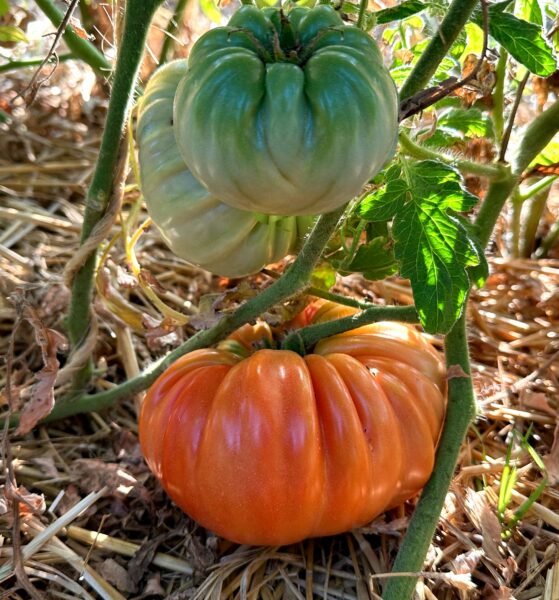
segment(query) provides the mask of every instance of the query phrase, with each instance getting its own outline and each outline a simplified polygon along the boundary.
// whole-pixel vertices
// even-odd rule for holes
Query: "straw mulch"
[[[144,465],[138,445],[136,417],[139,398],[129,398],[110,410],[37,426],[23,436],[12,432],[2,439],[3,486],[1,497],[0,588],[4,598],[168,598],[361,599],[378,597],[382,576],[389,570],[414,505],[410,503],[385,515],[367,527],[342,535],[281,548],[237,547],[203,530],[173,506]],[[473,294],[469,311],[471,348],[480,413],[465,443],[416,596],[421,599],[559,599],[559,493],[555,487],[559,466],[559,443],[555,439],[559,368],[559,259],[510,261],[500,257],[502,244],[497,237],[487,287]],[[49,333],[50,351],[41,346],[46,328],[62,333],[69,297],[61,272],[77,248],[84,194],[94,166],[106,104],[102,91],[95,90],[84,104],[84,73],[70,62],[58,69],[31,108],[14,110],[12,125],[0,124],[0,354],[10,359],[11,390],[4,389],[3,402],[25,407],[38,383],[52,381],[53,363],[67,361],[64,339]],[[170,328],[128,270],[121,240],[109,250],[98,283],[100,292],[94,306],[99,328],[94,354],[96,389],[109,389],[191,335],[192,327]],[[201,297],[222,292],[238,283],[209,276],[172,256],[151,228],[140,238],[136,254],[143,270],[158,281],[156,291],[166,304],[187,314],[196,314]],[[408,283],[398,279],[372,284],[354,276],[338,281],[337,291],[383,303],[411,303]],[[508,451],[517,478],[501,523],[497,516],[497,502]],[[534,493],[546,475],[537,465],[538,455],[546,462],[548,484],[518,523],[507,529],[517,508]],[[120,221],[112,228],[115,235],[139,198],[130,178]],[[27,74],[20,71],[3,84],[2,96],[11,99]],[[251,280],[256,287],[270,282],[263,276]],[[3,364],[0,387],[5,387],[7,371]],[[520,442],[525,435],[533,452]]]

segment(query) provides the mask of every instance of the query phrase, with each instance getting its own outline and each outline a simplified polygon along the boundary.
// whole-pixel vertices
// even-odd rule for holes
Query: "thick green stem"
[[[489,188],[486,196],[482,204],[475,222],[477,232],[477,236],[484,248],[488,243],[495,225],[505,203],[516,184],[515,178],[510,177],[500,182],[492,182]]]
[[[475,414],[475,405],[468,354],[465,311],[445,340],[447,366],[452,374],[449,382],[447,414],[433,473],[421,496],[394,564],[393,572],[413,573],[421,571],[424,559],[437,524],[447,491],[450,484],[461,445],[469,425]],[[478,236],[483,248],[487,245],[504,204],[518,183],[518,177],[535,157],[547,144],[559,129],[559,100],[547,110],[541,114],[531,123],[519,145],[513,166],[513,172],[500,181],[492,181],[475,222]],[[416,576],[390,578],[383,593],[383,600],[409,600],[415,587]]]
[[[46,420],[50,421],[76,414],[100,410],[115,404],[119,400],[147,389],[164,370],[181,356],[194,350],[212,345],[233,331],[246,323],[254,320],[265,311],[297,293],[307,285],[314,268],[336,227],[345,207],[321,216],[298,256],[289,270],[270,286],[257,296],[247,301],[232,314],[222,318],[214,327],[198,333],[160,360],[153,364],[139,375],[123,383],[108,391],[90,395],[84,395],[70,402],[59,402]]]
[[[144,45],[152,18],[162,0],[129,0],[126,6],[123,36],[116,65],[114,81],[102,140],[94,175],[86,199],[86,205],[81,237],[82,244],[105,213],[112,193],[119,159],[121,144],[130,108],[133,102],[134,90],[144,49]],[[67,325],[71,345],[74,349],[85,339],[89,325],[89,309],[92,298],[93,279],[97,255],[94,251],[75,276],[72,287],[72,294]],[[86,384],[90,376],[90,366],[79,373],[76,378],[75,386],[78,391]]]
[[[423,562],[436,527],[442,506],[452,479],[461,446],[469,426],[476,414],[475,398],[471,379],[466,327],[465,313],[456,323],[446,339],[446,359],[447,367],[453,375],[448,382],[448,404],[445,424],[437,453],[434,471],[420,498],[391,572],[417,572],[422,570]],[[412,597],[416,582],[415,576],[389,578],[382,596],[383,600],[407,600]]]
[[[541,246],[536,250],[535,254],[536,258],[545,258],[548,254],[551,249],[559,239],[559,221],[556,221],[550,229],[548,233],[543,240]]]
[[[526,201],[527,205],[527,213],[522,230],[520,245],[520,256],[524,258],[530,258],[534,251],[536,246],[536,238],[539,226],[546,206],[549,193],[549,188],[545,189]]]
[[[519,196],[523,201],[529,199],[543,191],[551,187],[558,177],[556,176],[548,176],[540,179],[535,183],[527,188],[524,189],[524,191],[519,192]]]
[[[160,65],[166,63],[169,55],[173,48],[175,40],[174,37],[179,25],[182,21],[183,15],[189,0],[179,0],[177,3],[174,14],[169,21],[165,31],[165,36],[160,55],[159,61]]]
[[[501,46],[499,58],[496,69],[496,82],[493,94],[493,104],[492,115],[496,141],[501,142],[504,130],[504,88],[506,76],[506,69],[508,54],[506,50]]]
[[[90,66],[97,72],[106,77],[110,74],[112,67],[111,63],[105,59],[104,55],[88,40],[83,38],[76,34],[71,25],[67,25],[64,35],[66,44],[73,55],[86,63]],[[55,27],[59,26],[63,19],[64,15],[54,4],[51,0],[35,0],[36,4],[52,23]]]
[[[453,0],[438,30],[422,54],[400,91],[400,101],[405,100],[426,87],[440,64],[447,54],[450,48],[463,28],[479,0]]]
[[[371,323],[385,320],[415,323],[419,321],[415,306],[372,306],[357,314],[323,323],[315,324],[293,332],[286,337],[282,345],[285,349],[303,348],[308,350],[323,338],[345,332]]]
[[[520,248],[522,207],[523,203],[518,194],[518,188],[515,189],[511,197],[512,210],[510,226],[511,233],[510,242],[510,255],[515,259],[519,257]]]
[[[553,138],[557,131],[559,131],[559,100],[556,100],[550,107],[535,118],[526,129],[512,162],[512,170],[515,175],[520,176],[530,163],[545,147]]]
[[[0,65],[0,73],[23,68],[36,67],[40,66],[43,62],[43,58],[39,59],[35,59],[16,61],[10,61],[4,64]],[[57,57],[57,62],[64,62],[76,58],[73,54],[69,53],[67,54],[62,54]],[[53,60],[52,62],[48,62],[46,66],[53,67],[57,63]]]
[[[461,171],[478,175],[493,180],[499,180],[505,178],[507,172],[504,165],[496,164],[482,164],[460,159],[455,156],[448,156],[424,147],[417,144],[413,141],[402,131],[399,135],[399,142],[402,150],[407,154],[420,160],[435,160],[447,163],[456,167]]]

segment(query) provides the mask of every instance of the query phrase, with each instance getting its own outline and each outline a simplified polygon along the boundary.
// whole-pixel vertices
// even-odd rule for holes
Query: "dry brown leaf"
[[[166,317],[162,320],[155,319],[149,315],[143,314],[142,323],[145,328],[145,339],[150,350],[158,350],[167,346],[176,347],[181,340],[177,330],[178,325],[176,321],[170,317]]]
[[[49,414],[54,406],[54,387],[59,368],[59,362],[56,356],[58,349],[64,349],[67,345],[67,340],[62,334],[45,326],[38,316],[35,310],[28,306],[25,309],[25,318],[32,326],[36,343],[40,346],[44,366],[35,377],[35,383],[32,389],[30,401],[26,402],[22,409],[16,435],[22,435],[32,430],[38,422]]]
[[[513,591],[510,587],[502,586],[497,589],[487,585],[482,591],[482,598],[486,600],[516,600],[513,594]]]
[[[108,558],[100,565],[99,570],[100,574],[110,583],[116,587],[120,592],[132,593],[136,592],[137,587],[132,580],[126,569],[118,563],[113,558]]]
[[[469,488],[466,490],[465,507],[470,519],[478,531],[480,531],[483,539],[482,546],[486,556],[492,561],[497,564],[502,563],[503,559],[499,551],[499,547],[501,542],[501,526],[497,517],[488,502],[484,491],[476,492]]]
[[[126,496],[137,483],[137,480],[120,465],[116,463],[104,462],[98,459],[78,459],[73,462],[71,471],[73,476],[80,486],[82,490],[88,492],[96,491],[105,486],[109,487],[109,493],[122,497]]]
[[[559,483],[559,424],[555,427],[553,442],[550,451],[543,459],[546,468],[549,485],[553,486]]]
[[[546,394],[528,389],[524,389],[520,391],[519,398],[520,403],[527,408],[531,408],[553,417],[557,417],[557,410],[551,406],[547,398]]]
[[[480,549],[476,548],[459,555],[451,561],[453,572],[460,574],[470,574],[474,571],[482,557],[484,556],[484,551]]]
[[[159,573],[156,573],[149,578],[140,598],[144,598],[165,597],[166,593],[162,586],[161,586]]]

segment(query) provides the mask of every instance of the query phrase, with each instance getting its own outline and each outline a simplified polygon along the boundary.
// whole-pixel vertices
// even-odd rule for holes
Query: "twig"
[[[556,362],[559,358],[559,351],[556,352],[534,371],[522,379],[514,383],[506,389],[500,392],[495,394],[484,400],[484,403],[490,403],[506,399],[512,395],[530,387],[530,384],[533,382],[546,372],[550,366]]]
[[[47,59],[36,59],[16,61],[10,61],[4,64],[0,65],[0,73],[24,68],[34,67],[40,65],[40,69],[44,65]],[[71,53],[67,53],[56,57],[56,60],[58,63],[77,58]]]
[[[459,81],[454,78],[449,79],[437,86],[421,91],[409,98],[404,99],[400,106],[399,120],[401,121],[408,117],[418,113],[442,99],[463,86],[476,77],[482,66],[485,59],[488,47],[489,28],[488,19],[488,12],[486,0],[480,0],[482,11],[483,35],[484,33],[482,51],[476,64],[470,73]]]
[[[64,34],[64,39],[70,51],[78,58],[86,63],[93,69],[101,75],[106,76],[111,72],[112,66],[110,62],[106,60],[104,56],[89,40],[82,38],[74,31],[70,25],[67,25]],[[52,0],[35,0],[36,4],[57,29],[63,19],[64,15],[53,3]]]
[[[503,135],[499,154],[498,161],[504,162],[506,153],[512,132],[517,111],[519,107],[524,89],[530,75],[529,70],[520,83],[516,95],[514,104],[508,119],[507,126]]]
[[[32,103],[41,86],[52,76],[58,65],[58,58],[56,54],[56,49],[63,35],[77,5],[80,0],[71,0],[65,13],[56,31],[53,42],[47,54],[33,75],[30,81],[23,91],[18,94],[17,97],[22,97],[30,90],[32,90],[31,97],[28,102],[28,104]],[[41,70],[52,57],[55,57],[55,64],[49,74],[39,82],[37,82],[38,77]]]
[[[437,32],[424,51],[400,90],[400,97],[403,102],[418,92],[426,86],[458,36],[473,11],[478,0],[453,0]]]

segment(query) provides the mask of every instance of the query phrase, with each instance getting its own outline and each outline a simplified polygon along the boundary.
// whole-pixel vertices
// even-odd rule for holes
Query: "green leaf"
[[[29,41],[22,29],[16,26],[6,25],[0,25],[0,42],[24,42],[28,43]]]
[[[361,202],[358,208],[358,213],[361,218],[370,221],[386,221],[391,219],[401,210],[407,194],[409,190],[407,182],[402,179],[391,179],[385,187],[366,196]]]
[[[368,280],[380,280],[394,274],[398,271],[398,264],[395,259],[394,255],[386,237],[377,237],[365,245],[359,247],[355,256],[344,272],[354,273],[359,272]]]
[[[549,165],[559,163],[559,139],[553,139],[546,147],[540,152],[530,164],[531,167],[537,164]]]
[[[0,0],[0,16],[2,16],[8,13],[10,9],[9,3],[8,0]]]
[[[494,137],[492,121],[486,113],[482,113],[479,109],[461,109],[455,108],[447,111],[438,118],[438,125],[461,132],[468,138],[479,137]]]
[[[378,25],[401,20],[424,10],[427,6],[425,3],[419,0],[404,0],[404,1],[392,7],[374,12],[373,15],[376,19]]]
[[[335,285],[336,281],[336,271],[328,262],[322,262],[316,266],[311,275],[311,285],[327,291]]]
[[[550,75],[556,70],[557,62],[550,47],[543,36],[541,26],[521,19],[510,13],[504,11],[503,2],[489,7],[489,31],[492,37],[498,42],[520,63],[536,75],[545,77]],[[477,25],[481,25],[481,17],[478,13],[476,18]]]
[[[543,24],[543,20],[541,8],[537,0],[518,0],[516,1],[514,14],[521,19],[535,24],[541,27]]]
[[[478,202],[478,198],[467,191],[462,185],[462,178],[458,171],[446,164],[434,161],[422,161],[408,165],[402,172],[403,178],[389,181],[385,188],[368,195],[362,202],[358,210],[362,218],[373,221],[382,221],[394,216],[392,231],[395,257],[399,261],[401,275],[410,279],[417,308],[423,327],[430,333],[447,333],[461,313],[470,285],[469,268],[480,266],[471,276],[476,282],[482,283],[485,271],[481,250],[476,244],[463,218],[454,213],[469,211]]]
[[[199,0],[199,4],[201,9],[205,15],[209,19],[217,24],[221,24],[222,16],[214,0]]]

